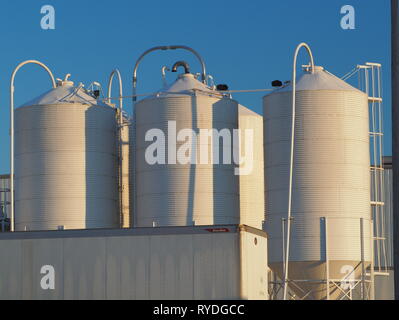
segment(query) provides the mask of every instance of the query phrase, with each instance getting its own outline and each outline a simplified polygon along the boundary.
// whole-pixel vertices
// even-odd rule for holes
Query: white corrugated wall
[[[240,223],[260,229],[262,229],[265,215],[264,186],[264,171],[263,132],[263,117],[243,106],[239,105],[239,125],[240,133],[242,138],[240,146],[240,150],[241,156],[246,158],[246,163],[244,162],[240,167],[244,169],[249,167],[252,162],[252,170],[246,174],[240,175],[239,179],[240,183]],[[248,140],[252,145],[247,154],[245,141],[245,130],[252,130],[253,136],[253,140]]]

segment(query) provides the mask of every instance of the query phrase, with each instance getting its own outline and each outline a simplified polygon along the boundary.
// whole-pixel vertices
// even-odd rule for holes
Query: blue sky
[[[106,86],[109,74],[114,68],[119,68],[124,79],[124,94],[131,95],[131,73],[137,57],[145,50],[155,45],[180,44],[188,45],[199,51],[206,61],[208,72],[213,75],[217,83],[227,83],[231,89],[247,89],[268,88],[273,79],[290,80],[293,51],[298,43],[304,41],[311,45],[317,65],[321,65],[334,74],[341,76],[358,64],[369,62],[379,62],[383,64],[385,127],[385,154],[391,154],[390,91],[390,0],[301,0],[271,1],[267,0],[227,1],[189,0],[147,1],[115,0],[111,1],[97,0],[45,0],[2,0],[0,7],[0,173],[9,172],[8,150],[9,146],[9,78],[16,65],[25,59],[37,59],[47,64],[59,79],[71,72],[73,81],[88,84],[93,81],[98,81]],[[138,88],[139,92],[151,92],[161,87],[160,68],[182,59],[188,61],[194,71],[200,71],[198,63],[190,54],[180,51],[158,52],[147,57],[140,67]],[[15,99],[17,106],[48,90],[50,83],[45,72],[35,66],[27,66],[17,74]],[[42,30],[40,26],[40,8],[47,4],[53,5],[56,11],[56,30]],[[340,8],[347,4],[354,6],[356,13],[356,30],[343,30],[340,26]],[[233,95],[239,102],[260,113],[262,109],[262,93]],[[301,53],[299,64],[308,62],[306,55]],[[131,100],[126,100],[126,109],[131,112]],[[168,80],[173,81],[174,76],[169,76]]]

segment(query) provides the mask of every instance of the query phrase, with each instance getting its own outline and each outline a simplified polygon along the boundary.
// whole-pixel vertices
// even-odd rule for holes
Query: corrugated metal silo
[[[17,231],[29,230],[55,230],[61,227],[65,229],[110,228],[118,227],[118,202],[116,114],[115,109],[105,104],[101,104],[81,87],[74,87],[73,82],[65,80],[59,82],[57,87],[15,110],[15,161],[16,165],[15,178],[15,226]]]
[[[135,189],[132,195],[135,209],[134,218],[136,227],[230,224],[239,223],[239,180],[234,171],[235,164],[212,164],[209,157],[204,164],[198,162],[183,164],[175,159],[176,155],[173,145],[176,135],[184,129],[192,129],[197,135],[201,129],[214,129],[218,130],[227,129],[232,136],[233,129],[238,129],[238,106],[237,102],[199,82],[190,72],[179,76],[177,80],[170,86],[161,90],[158,94],[139,101],[135,106],[134,113],[134,135],[130,140],[134,147],[135,152],[133,161],[135,170],[131,170],[131,180]],[[161,130],[165,135],[165,149],[160,156],[165,159],[165,164],[149,164],[145,156],[147,149],[153,142],[146,140],[146,134],[152,129]],[[231,142],[220,140],[220,144],[227,152],[232,153]],[[177,153],[186,142],[178,141],[176,145]],[[202,143],[198,143],[194,150],[200,151]],[[211,150],[206,146],[209,156]],[[223,151],[221,146],[218,153]]]
[[[371,258],[370,183],[370,175],[368,98],[365,94],[329,73],[320,67],[316,67],[314,73],[305,72],[297,82],[295,143],[294,152],[291,242],[288,279],[296,283],[290,289],[300,296],[310,293],[306,298],[321,299],[328,297],[326,283],[329,283],[329,294],[331,299],[340,295],[340,285],[353,278],[358,279],[363,267],[369,267]],[[269,236],[269,266],[283,279],[283,249],[285,245],[282,233],[282,220],[287,218],[291,137],[292,88],[289,84],[264,97],[264,139],[266,188],[265,193],[267,203],[266,216],[266,230]],[[341,282],[337,287],[331,281]]]
[[[239,104],[239,127],[242,139],[240,144],[241,152],[241,156],[245,156],[246,160],[240,167],[244,170],[239,178],[240,184],[240,223],[260,229],[262,229],[265,216],[264,189],[264,164],[263,141],[263,117],[247,108]],[[245,130],[252,130],[252,139],[246,140],[246,134]],[[246,141],[252,144],[246,151]]]

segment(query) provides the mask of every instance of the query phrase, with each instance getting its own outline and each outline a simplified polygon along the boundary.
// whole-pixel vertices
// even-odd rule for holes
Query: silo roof
[[[296,84],[296,91],[313,90],[328,90],[351,91],[356,91],[361,92],[361,91],[327,71],[322,67],[316,66],[314,73],[307,72],[303,72]],[[271,94],[275,93],[284,92],[292,92],[292,84],[290,83],[289,85],[279,88],[272,92]]]
[[[87,93],[83,87],[75,87],[71,81],[66,81],[68,82],[64,82],[55,88],[53,88],[43,94],[24,104],[21,107],[37,105],[47,105],[76,103],[80,104],[102,106],[110,106],[104,103]]]
[[[172,96],[187,95],[191,95],[196,92],[208,95],[215,95],[222,96],[222,93],[214,90],[205,84],[199,81],[195,78],[193,74],[180,74],[177,80],[170,85],[157,91],[157,93],[147,98],[160,97]]]

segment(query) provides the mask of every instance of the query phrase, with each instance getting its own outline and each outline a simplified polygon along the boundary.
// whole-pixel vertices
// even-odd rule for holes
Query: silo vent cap
[[[311,65],[302,65],[303,71],[307,72],[311,72]],[[324,67],[320,66],[314,66],[314,68],[315,72],[322,71],[324,71]]]
[[[74,82],[69,80],[69,79],[71,75],[72,74],[67,74],[64,79],[64,80],[57,78],[57,87],[64,86],[73,86],[74,84]]]

